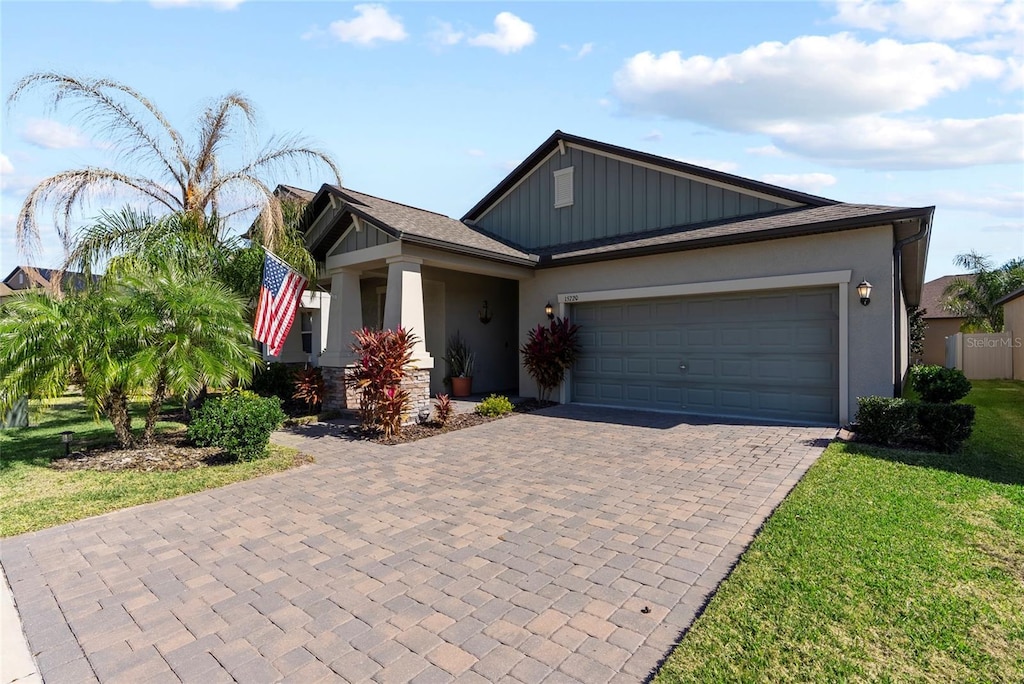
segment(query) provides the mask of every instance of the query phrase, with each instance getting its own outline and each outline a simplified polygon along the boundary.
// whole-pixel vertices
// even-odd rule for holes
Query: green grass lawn
[[[1024,382],[976,381],[966,401],[978,406],[975,433],[960,454],[948,455],[833,443],[772,517],[657,676],[656,682],[900,681],[1024,682]]]
[[[32,427],[0,431],[0,537],[24,533],[135,505],[179,496],[287,469],[295,464],[297,450],[272,445],[269,457],[258,461],[237,463],[170,472],[141,472],[57,471],[47,467],[52,458],[64,454],[59,432],[66,430],[75,431],[74,449],[88,443],[99,444],[113,441],[113,432],[108,422],[96,422],[80,397],[64,397],[45,409],[33,408]],[[157,423],[161,430],[181,430],[181,423]]]

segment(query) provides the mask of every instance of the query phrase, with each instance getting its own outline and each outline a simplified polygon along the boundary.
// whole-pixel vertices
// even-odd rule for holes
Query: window
[[[300,314],[300,322],[302,349],[304,353],[311,354],[313,350],[313,312],[303,311]]]
[[[573,190],[573,185],[574,167],[569,167],[564,169],[558,170],[553,172],[554,182],[554,208],[561,208],[570,206],[574,203]]]

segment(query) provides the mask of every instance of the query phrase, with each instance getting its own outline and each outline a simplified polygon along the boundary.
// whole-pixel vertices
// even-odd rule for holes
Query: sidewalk
[[[20,619],[5,575],[0,567],[0,684],[41,684],[42,680],[35,662],[30,653],[22,628]]]

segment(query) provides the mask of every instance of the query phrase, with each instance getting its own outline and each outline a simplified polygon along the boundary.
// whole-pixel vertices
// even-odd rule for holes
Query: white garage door
[[[838,287],[575,304],[570,318],[581,326],[582,353],[572,373],[571,400],[581,403],[675,411],[712,415],[749,417],[833,424],[838,422]]]

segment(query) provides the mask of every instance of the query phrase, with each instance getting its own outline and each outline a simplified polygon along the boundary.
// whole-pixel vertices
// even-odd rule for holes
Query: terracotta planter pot
[[[455,397],[468,397],[472,392],[472,376],[468,377],[451,377],[452,391],[452,395]]]

